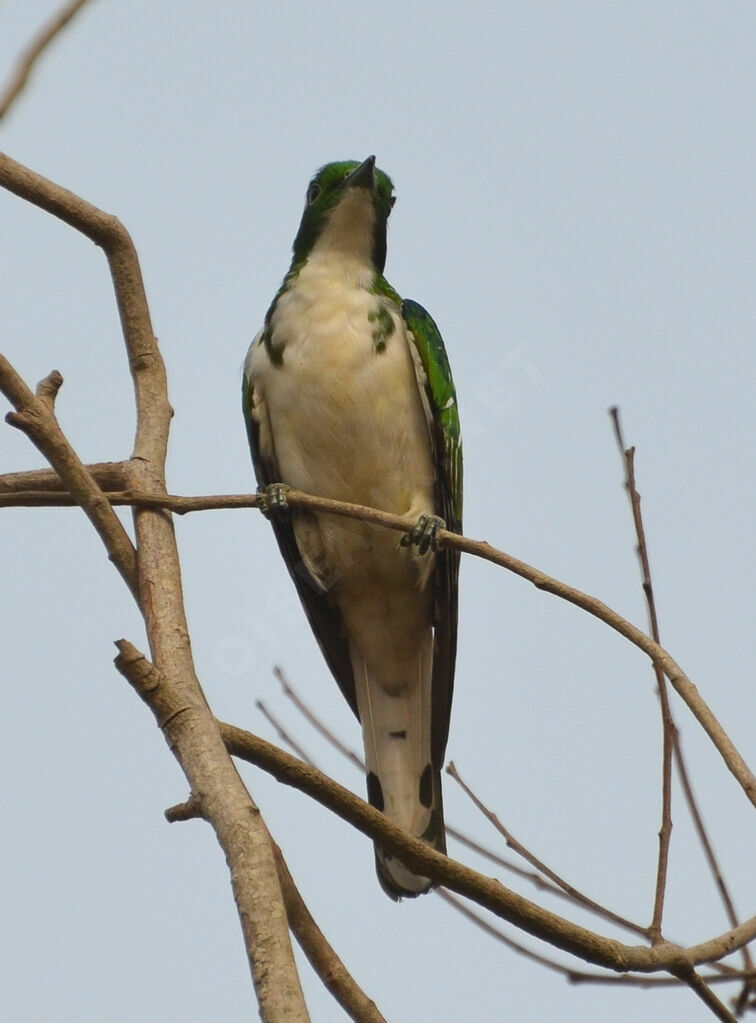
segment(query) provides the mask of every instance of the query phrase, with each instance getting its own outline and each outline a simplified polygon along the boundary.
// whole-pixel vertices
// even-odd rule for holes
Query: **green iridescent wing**
[[[405,300],[402,304],[402,314],[409,330],[425,374],[425,390],[431,415],[436,475],[436,495],[437,509],[451,531],[462,533],[462,496],[463,484],[461,436],[455,388],[442,337],[432,317],[416,302]],[[442,768],[448,732],[454,679],[457,639],[459,553],[443,547],[437,554],[434,576],[435,598],[434,623],[434,653],[432,687],[432,753],[435,767]]]

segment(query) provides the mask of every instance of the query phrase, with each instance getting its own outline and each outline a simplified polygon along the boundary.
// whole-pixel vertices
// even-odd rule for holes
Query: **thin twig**
[[[672,827],[671,804],[671,778],[673,749],[676,731],[670,708],[666,679],[659,665],[654,661],[653,666],[661,708],[663,742],[662,771],[662,819],[659,835],[659,848],[653,913],[649,931],[652,942],[662,941],[662,922]],[[642,584],[648,611],[651,635],[657,644],[661,643],[645,533],[641,510],[641,498],[635,483],[634,462],[635,448],[626,448],[618,407],[613,407],[610,412],[625,471],[624,486],[630,502],[637,540],[637,551],[641,565]]]
[[[477,808],[505,839],[507,846],[523,858],[565,892],[575,902],[608,920],[647,938],[649,934],[647,929],[619,915],[595,902],[563,879],[519,842],[503,824],[495,813],[489,809],[459,774],[454,763],[450,762],[445,771],[454,779]]]
[[[483,541],[476,541],[441,528],[436,536],[438,544],[491,562],[530,582],[536,587],[580,608],[603,622],[645,653],[659,666],[705,731],[751,803],[756,807],[756,778],[695,686],[669,653],[644,632],[633,625],[601,601],[558,580]],[[149,493],[146,489],[108,495],[114,505],[134,505],[141,508],[166,509],[180,513],[217,509],[259,508],[261,501],[260,495],[232,495],[201,497],[182,497]],[[400,517],[364,506],[318,497],[292,489],[286,493],[289,505],[373,523],[403,533],[411,532],[415,524]],[[0,185],[3,182],[3,157],[0,153]],[[71,502],[61,499],[63,505]]]
[[[365,768],[364,761],[352,750],[342,743],[339,739],[321,720],[301,698],[290,684],[284,672],[279,666],[274,666],[274,673],[281,686],[285,696],[293,703],[296,708],[314,729],[321,735],[348,760],[363,773]]]
[[[24,88],[36,63],[51,43],[87,2],[87,0],[70,0],[49,20],[20,57],[8,82],[0,94],[0,120],[5,116]]]
[[[739,921],[728,889],[720,868],[693,790],[682,749],[681,740],[669,703],[664,679],[656,668],[656,678],[661,701],[664,726],[664,789],[666,794],[670,787],[668,747],[670,743],[688,808],[721,897],[731,926],[736,927]],[[660,633],[651,576],[650,565],[641,508],[640,496],[635,486],[634,467],[634,448],[626,449],[618,407],[609,410],[626,472],[625,487],[630,499],[636,533],[637,547],[641,568],[643,590],[647,603],[651,633],[654,640],[660,643]],[[736,1004],[736,1014],[744,1009],[752,985],[747,980]],[[662,843],[663,825],[660,841],[660,851],[654,919],[657,915],[656,907],[663,885],[658,882],[662,871]],[[752,970],[753,964],[748,946],[743,946],[742,953],[745,972]],[[669,798],[668,793],[663,800],[668,813]],[[670,819],[667,834],[672,826]],[[664,814],[665,824],[668,817]]]
[[[317,765],[311,757],[306,752],[301,745],[294,740],[282,724],[261,700],[256,700],[255,705],[272,726],[276,732],[281,742],[288,746],[302,761],[312,766],[317,767]]]

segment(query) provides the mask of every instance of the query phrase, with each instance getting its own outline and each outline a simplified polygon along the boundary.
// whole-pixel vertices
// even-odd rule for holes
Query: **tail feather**
[[[368,796],[370,803],[411,834],[424,840],[435,849],[445,852],[445,838],[439,765],[433,765],[431,754],[431,710],[432,634],[429,630],[418,645],[415,663],[408,666],[406,677],[399,681],[381,677],[380,669],[374,670],[353,648],[351,653],[354,670],[357,699],[365,746]],[[414,873],[397,859],[376,845],[375,851],[377,875],[382,886],[391,898],[413,897],[429,890],[434,885],[430,879]]]
[[[376,845],[375,852],[376,872],[382,888],[392,899],[397,900],[404,897],[415,897],[430,890],[435,884],[430,879],[414,873],[399,860]],[[416,836],[423,839],[436,850],[445,854],[446,848],[440,771],[434,771],[432,776],[433,800],[430,812],[430,819],[426,831]]]

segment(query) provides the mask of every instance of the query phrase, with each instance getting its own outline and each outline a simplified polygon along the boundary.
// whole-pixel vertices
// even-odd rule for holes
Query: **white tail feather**
[[[431,761],[431,712],[432,630],[427,628],[418,644],[415,662],[406,666],[406,677],[399,679],[385,679],[379,667],[373,669],[353,647],[351,653],[354,671],[357,700],[363,734],[370,801],[394,822],[416,837],[422,837],[436,848],[444,849],[440,778]],[[418,895],[432,887],[429,879],[415,874],[396,859],[377,847],[376,856],[379,879],[388,893],[394,897]]]

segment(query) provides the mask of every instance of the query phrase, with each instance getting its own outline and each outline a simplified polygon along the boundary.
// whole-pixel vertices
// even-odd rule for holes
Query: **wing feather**
[[[449,530],[462,533],[462,453],[459,418],[454,384],[442,337],[430,314],[416,302],[405,300],[402,304],[402,313],[425,374],[424,387],[431,415],[431,432],[434,448],[437,506]],[[442,769],[448,733],[454,680],[457,638],[459,553],[443,547],[437,554],[434,576],[434,655],[433,659],[431,748],[434,767]]]

